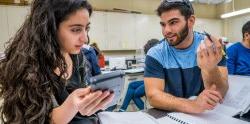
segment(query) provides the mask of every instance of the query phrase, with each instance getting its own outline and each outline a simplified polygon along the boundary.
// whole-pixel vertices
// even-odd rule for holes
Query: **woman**
[[[93,44],[89,45],[93,47],[95,51],[97,56],[98,56],[98,63],[100,68],[104,68],[105,66],[105,60],[104,55],[99,48],[97,44],[98,43],[91,43]]]
[[[12,40],[10,40],[9,44],[5,51],[5,58],[0,61],[0,74],[1,96],[4,100],[1,109],[2,122],[7,123],[26,123],[30,124],[47,123],[54,123],[59,124],[80,122],[78,123],[90,123],[92,122],[89,116],[104,108],[113,98],[113,94],[107,91],[103,92],[99,91],[92,92],[88,86],[87,80],[88,76],[88,69],[85,58],[80,50],[82,46],[87,39],[87,35],[89,28],[89,18],[92,12],[92,8],[86,0],[34,0],[32,4],[30,15],[19,30]]]

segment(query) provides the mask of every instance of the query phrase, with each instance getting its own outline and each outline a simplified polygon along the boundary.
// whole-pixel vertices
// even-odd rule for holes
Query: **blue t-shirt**
[[[242,75],[246,75],[250,76],[250,49],[249,49],[245,47],[239,42],[238,42],[228,48],[227,51],[228,58],[227,61],[227,65],[229,73],[229,74]]]
[[[144,77],[148,77],[164,79],[165,81],[165,86],[164,91],[169,93],[175,96],[180,97],[187,98],[191,96],[198,95],[204,88],[204,86],[200,69],[197,64],[197,49],[202,40],[204,40],[204,35],[200,33],[196,32],[194,32],[194,39],[192,45],[185,49],[177,49],[172,46],[169,45],[167,41],[162,42],[159,44],[150,49],[146,57],[145,66],[146,64],[144,75]],[[219,64],[220,65],[226,65],[226,61],[224,57]]]

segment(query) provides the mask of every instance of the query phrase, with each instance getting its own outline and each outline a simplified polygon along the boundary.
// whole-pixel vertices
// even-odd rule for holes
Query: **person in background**
[[[139,110],[143,110],[144,108],[144,103],[141,98],[141,97],[145,96],[145,92],[144,81],[136,81],[129,83],[129,84],[126,95],[125,96],[123,103],[120,109],[118,110],[121,112],[126,111],[129,104],[132,99]],[[159,43],[159,40],[155,39],[152,39],[148,41],[144,46],[144,53],[147,54],[148,50],[154,46]]]
[[[228,89],[226,61],[225,57],[223,56],[221,40],[215,38],[211,36],[193,31],[193,27],[195,23],[195,19],[193,7],[189,0],[163,0],[157,9],[157,13],[160,18],[160,24],[162,28],[162,33],[165,39],[159,44],[149,50],[146,57],[145,63],[144,80],[147,99],[152,107],[170,111],[177,111],[187,113],[201,113],[207,110],[213,109],[217,104],[221,102]],[[198,96],[194,99],[187,99],[192,96]]]
[[[94,48],[89,45],[90,40],[88,35],[87,37],[88,39],[83,46],[83,49],[82,47],[85,57],[86,55],[87,60],[88,60],[91,72],[91,75],[94,76],[101,74],[101,71],[99,66],[98,63],[97,55]]]
[[[105,58],[103,52],[102,53],[97,44],[98,43],[93,43],[89,46],[92,46],[94,49],[98,58],[98,63],[100,68],[104,68],[105,66]]]
[[[1,119],[4,124],[50,124],[64,124],[68,123],[73,124],[94,124],[97,120],[95,113],[106,108],[105,106],[110,103],[114,96],[110,91],[91,91],[87,79],[89,70],[87,66],[87,61],[81,50],[82,45],[87,41],[87,34],[89,30],[90,18],[92,11],[91,5],[85,0],[34,0],[31,5],[31,9],[30,14],[16,34],[10,41],[5,51],[5,58],[0,61],[0,97],[3,99],[1,107]]]
[[[227,61],[227,65],[229,73],[229,74],[236,75],[243,75],[250,76],[250,21],[249,21],[245,23],[242,28],[242,35],[243,37],[242,42],[239,42],[232,45],[227,49],[227,54],[228,58]]]

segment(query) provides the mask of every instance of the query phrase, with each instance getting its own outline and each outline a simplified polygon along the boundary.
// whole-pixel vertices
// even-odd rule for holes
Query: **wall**
[[[108,10],[112,10],[113,8],[117,8],[122,9],[131,10],[140,12],[144,14],[150,14],[154,15],[156,14],[156,10],[160,3],[160,0],[89,0],[89,1],[93,6],[93,7],[97,9]],[[216,18],[217,14],[216,9],[216,5],[211,5],[203,4],[193,3],[193,7],[195,11],[196,16],[200,18]],[[208,10],[210,11],[207,11]]]
[[[238,41],[242,41],[242,32],[241,34],[242,26],[248,21],[250,21],[250,14],[247,14],[243,15],[230,18],[224,20],[225,34],[229,39],[229,41],[233,42]]]
[[[246,14],[229,18],[225,19],[222,19],[223,23],[223,28],[224,26],[223,32],[223,36],[229,37],[228,38],[230,42],[241,41],[242,39],[242,35],[241,31],[242,27],[246,22],[250,20],[250,13]],[[232,2],[227,4],[222,5],[218,5],[217,8],[218,12],[216,13],[218,14],[217,17],[220,18],[221,14],[227,13],[229,12],[236,11],[242,9],[249,8],[250,6],[250,0],[234,0],[234,5]]]
[[[223,21],[219,19],[213,19],[201,18],[197,18],[195,23],[194,30],[197,31],[201,32],[205,31],[213,35],[214,36],[220,37],[223,36],[223,30],[224,28]]]

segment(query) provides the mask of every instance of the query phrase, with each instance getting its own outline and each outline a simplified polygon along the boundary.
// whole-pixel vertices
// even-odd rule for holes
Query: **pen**
[[[204,33],[207,37],[213,44],[212,46],[214,50],[215,48],[215,46],[213,45],[215,45],[213,40],[211,39],[211,35],[204,31]],[[226,53],[225,53],[224,49],[222,49],[222,53],[224,57],[226,57]]]

